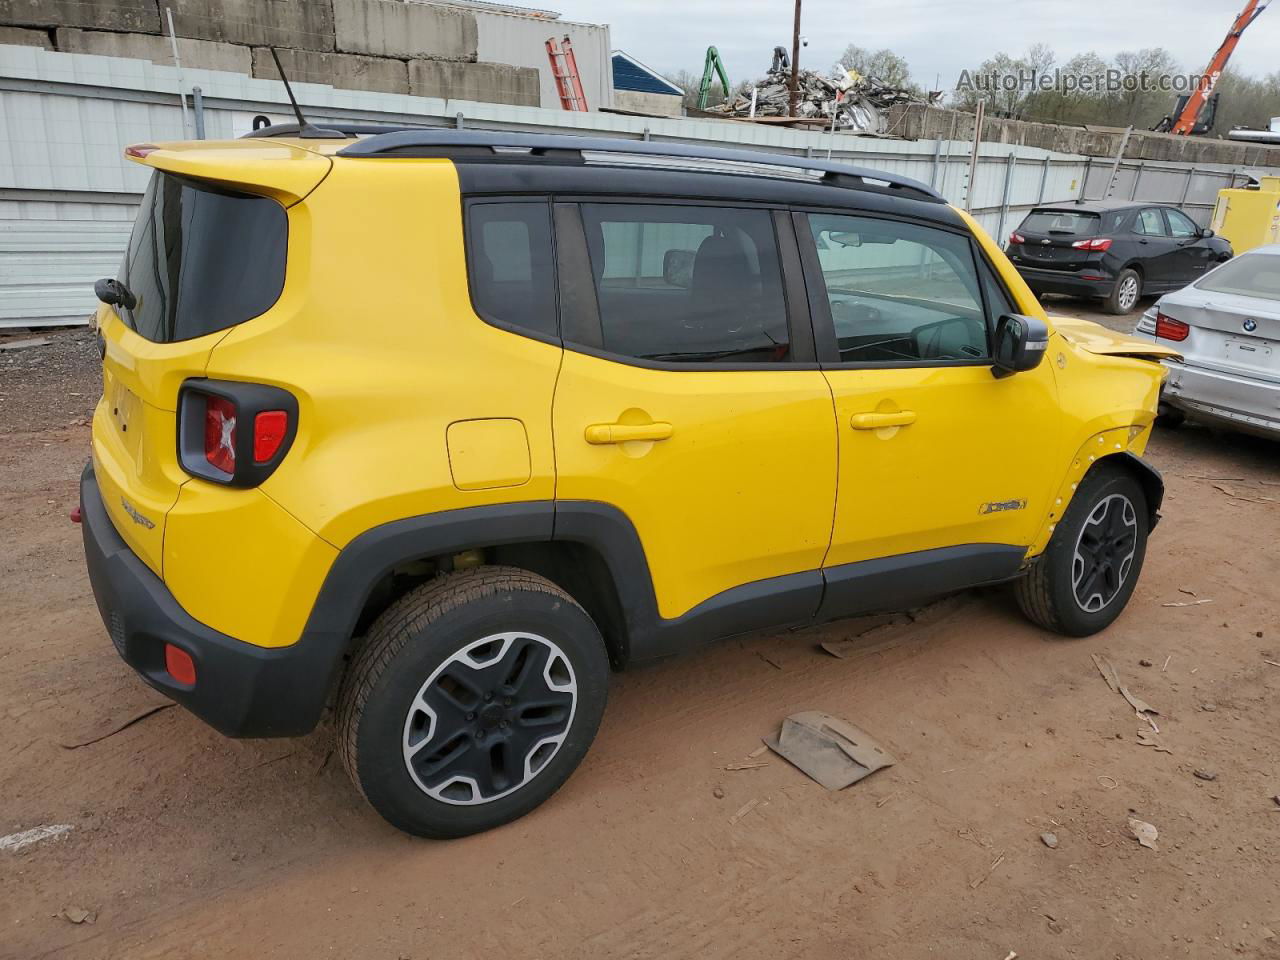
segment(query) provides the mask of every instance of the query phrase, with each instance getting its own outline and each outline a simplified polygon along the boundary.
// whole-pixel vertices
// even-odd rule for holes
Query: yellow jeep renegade
[[[1154,418],[1165,350],[1080,321],[1050,320],[989,236],[925,185],[890,174],[816,160],[669,144],[499,132],[288,127],[233,141],[136,145],[126,153],[154,170],[119,276],[97,282],[104,386],[80,494],[86,557],[98,608],[121,656],[149,682],[230,737],[302,736],[333,702],[339,751],[358,788],[382,817],[411,834],[449,838],[520,817],[551,795],[581,761],[602,717],[610,671],[730,635],[911,606],[960,588],[1012,580],[1024,612],[1044,629],[1084,636],[1112,623],[1134,590],[1163,491],[1159,474],[1140,459]]]

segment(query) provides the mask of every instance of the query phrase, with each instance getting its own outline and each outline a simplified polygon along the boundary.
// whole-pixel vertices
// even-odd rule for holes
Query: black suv
[[[1199,278],[1206,270],[1234,255],[1230,243],[1207,229],[1201,228],[1176,208],[1139,202],[1089,201],[1034,208],[1010,237],[1005,252],[1036,295],[1051,293],[1103,299],[1106,311],[1116,315],[1132,312],[1140,296],[1179,289]]]

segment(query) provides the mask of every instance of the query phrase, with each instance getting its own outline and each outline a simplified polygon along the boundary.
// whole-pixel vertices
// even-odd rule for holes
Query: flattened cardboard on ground
[[[895,758],[886,751],[867,733],[846,720],[818,711],[807,711],[787,716],[777,736],[764,739],[765,745],[829,790],[840,790],[895,762]]]

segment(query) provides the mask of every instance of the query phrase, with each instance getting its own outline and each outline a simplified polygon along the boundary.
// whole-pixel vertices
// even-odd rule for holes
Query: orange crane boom
[[[1204,73],[1176,119],[1167,118],[1155,129],[1168,131],[1180,135],[1190,135],[1193,131],[1206,100],[1211,96],[1216,85],[1244,31],[1262,13],[1271,0],[1248,0],[1243,10],[1237,17],[1222,44],[1214,55]]]

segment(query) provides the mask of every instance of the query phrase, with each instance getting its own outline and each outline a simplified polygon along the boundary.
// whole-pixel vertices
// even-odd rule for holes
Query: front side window
[[[773,219],[768,211],[686,205],[587,203],[581,209],[598,302],[602,347],[608,353],[651,361],[747,364],[784,362],[790,358],[790,337]]]
[[[1199,230],[1193,221],[1179,211],[1171,210],[1165,210],[1171,237],[1183,239],[1198,236]]]
[[[988,325],[973,252],[967,237],[941,230],[893,221],[825,214],[807,217],[817,252],[842,362],[899,364],[912,362],[977,361],[989,358]]]
[[[556,294],[551,221],[548,205],[545,201],[527,202],[475,202],[468,209],[469,272],[473,306],[481,317],[492,322],[513,326],[547,337],[557,337]]]
[[[1147,209],[1140,212],[1135,222],[1135,233],[1151,236],[1166,236],[1166,231],[1160,210],[1155,209]]]

